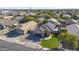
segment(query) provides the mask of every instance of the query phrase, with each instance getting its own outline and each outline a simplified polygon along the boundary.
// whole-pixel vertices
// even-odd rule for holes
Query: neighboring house
[[[14,19],[19,20],[24,18],[24,16],[18,16],[14,17]]]
[[[34,30],[36,29],[38,25],[37,24],[35,21],[30,21],[26,23],[23,23],[21,27],[21,28],[25,33],[29,31]]]
[[[10,12],[6,10],[7,11],[4,10],[3,9],[0,13],[4,15],[6,15],[6,14]]]
[[[9,13],[10,14],[14,16],[19,15],[19,12],[17,11],[10,10]]]
[[[12,20],[6,19],[0,19],[0,24],[2,28],[3,25],[4,28],[9,27],[15,25],[16,26],[20,23],[16,20]]]
[[[61,24],[56,20],[58,19],[53,18],[48,20],[54,22],[56,22],[54,23]]]
[[[24,21],[24,16],[17,16],[15,17],[13,18],[21,23],[25,22]]]
[[[68,25],[75,24],[75,22],[71,20],[61,20],[59,21],[61,26],[62,27],[66,27]]]
[[[18,15],[26,15],[26,12],[22,11],[18,13],[20,14]]]
[[[65,28],[67,29],[69,33],[77,35],[79,39],[79,25],[77,24],[72,24],[70,25],[69,25]]]
[[[38,23],[40,24],[44,23],[42,22],[46,20],[46,19],[42,17],[41,17],[39,18],[38,19]]]
[[[3,16],[4,19],[11,19],[15,16]]]

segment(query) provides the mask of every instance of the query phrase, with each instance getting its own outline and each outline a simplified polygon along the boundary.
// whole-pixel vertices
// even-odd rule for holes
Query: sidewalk
[[[21,44],[27,47],[33,48],[36,49],[41,49],[43,47],[41,47],[39,42],[33,42],[29,40],[24,41],[26,42],[21,42],[17,40],[16,42],[19,44]]]

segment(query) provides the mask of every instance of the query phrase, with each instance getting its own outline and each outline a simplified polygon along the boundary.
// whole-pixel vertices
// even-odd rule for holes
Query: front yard
[[[59,44],[59,41],[57,37],[52,36],[51,39],[47,40],[42,40],[41,43],[42,47],[49,48],[58,48]]]

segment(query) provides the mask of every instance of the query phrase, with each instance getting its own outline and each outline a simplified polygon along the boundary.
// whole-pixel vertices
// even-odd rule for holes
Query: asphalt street
[[[35,49],[27,47],[26,47],[23,45],[15,43],[8,42],[4,40],[0,40],[0,51],[39,51],[39,49]]]

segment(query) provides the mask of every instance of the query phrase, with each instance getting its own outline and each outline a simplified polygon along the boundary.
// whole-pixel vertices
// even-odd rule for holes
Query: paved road
[[[24,46],[27,47],[35,49],[40,49],[41,47],[38,42],[34,43],[36,42],[29,41],[27,38],[25,42],[22,42],[18,41],[22,38],[19,37],[9,38],[2,36],[1,35],[0,40],[1,40],[11,43],[16,43]],[[5,48],[1,49],[4,50],[4,49]]]
[[[11,43],[3,40],[0,40],[0,51],[39,51],[39,49],[35,49],[26,47],[23,45],[15,43]]]

